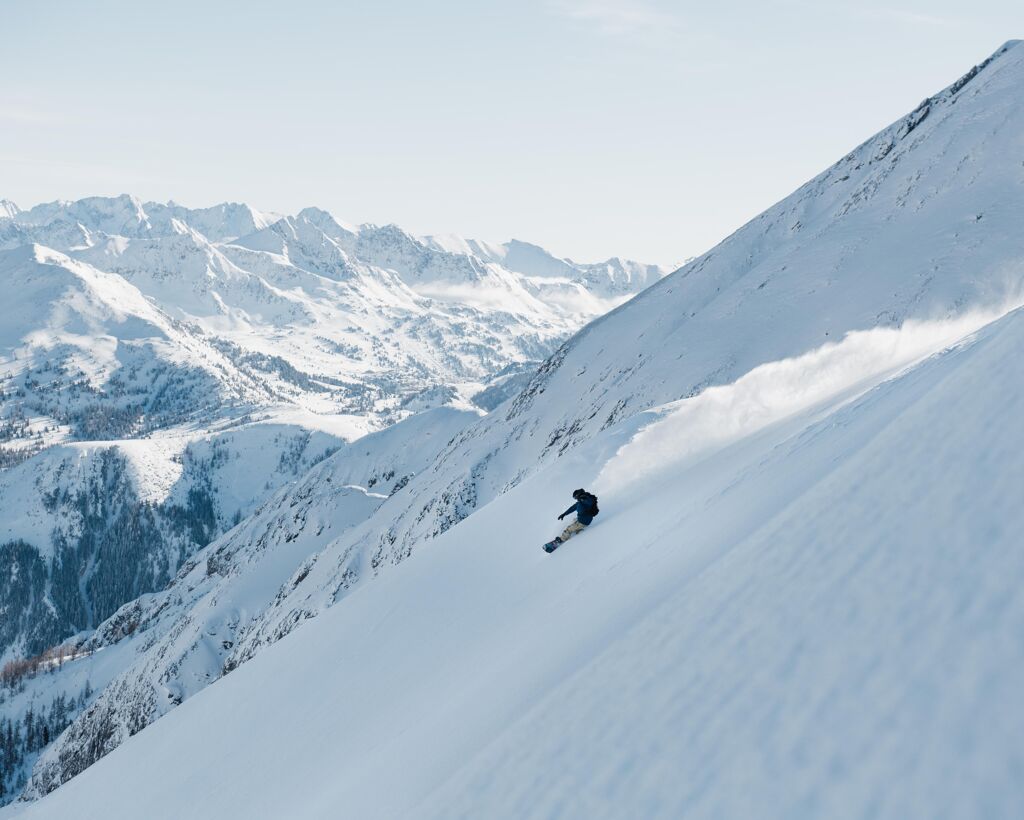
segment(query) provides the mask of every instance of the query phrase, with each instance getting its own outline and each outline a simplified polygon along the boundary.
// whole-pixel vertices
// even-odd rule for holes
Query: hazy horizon
[[[25,208],[46,201],[123,193],[196,207],[241,200],[260,210],[291,213],[314,204],[349,222],[395,223],[417,234],[456,234],[498,243],[515,237],[583,262],[619,255],[670,266],[705,250],[1023,31],[1024,15],[1008,2],[975,3],[968,17],[955,2],[814,5],[796,0],[767,7],[745,2],[691,10],[646,0],[540,0],[487,7],[460,1],[429,8],[409,3],[292,3],[284,14],[269,2],[202,4],[192,0],[154,9],[114,0],[87,8],[66,0],[40,6],[18,0],[5,7],[5,37],[0,66],[11,81],[0,94],[0,195]]]

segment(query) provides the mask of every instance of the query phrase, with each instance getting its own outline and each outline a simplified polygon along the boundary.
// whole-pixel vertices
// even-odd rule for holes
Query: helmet
[[[579,500],[582,496],[586,494],[586,490],[582,489],[576,489],[572,494],[573,498]]]

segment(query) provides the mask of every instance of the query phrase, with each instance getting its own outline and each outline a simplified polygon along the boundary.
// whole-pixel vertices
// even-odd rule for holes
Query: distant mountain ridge
[[[187,556],[251,512],[275,489],[349,441],[431,408],[451,406],[467,420],[501,402],[568,334],[644,285],[639,278],[623,290],[613,277],[570,267],[562,278],[538,280],[471,253],[453,253],[392,226],[347,226],[316,207],[286,217],[234,202],[194,209],[121,195],[39,204],[24,211],[5,199],[0,205],[0,280],[7,295],[0,309],[0,543],[28,544],[43,563],[38,571],[18,573],[6,596],[19,612],[0,631],[0,658],[35,653],[70,635],[95,626],[115,606],[165,584]],[[126,583],[108,571],[115,540],[122,558],[153,567]],[[67,596],[52,586],[64,568],[87,579]],[[130,537],[115,531],[145,506],[152,521]],[[120,485],[122,506],[91,508],[104,486]],[[247,461],[261,478],[229,465]],[[651,278],[665,273],[647,266]]]
[[[358,247],[366,252],[363,262],[382,261],[382,245],[406,243],[419,256],[429,251],[469,257],[479,262],[495,264],[528,276],[580,279],[590,274],[589,286],[600,289],[607,286],[622,292],[643,289],[669,272],[661,266],[613,257],[598,263],[580,263],[554,255],[538,245],[516,239],[497,244],[451,235],[417,237],[392,224],[382,226],[371,223],[354,225],[340,221],[321,208],[307,207],[291,217],[271,212],[261,212],[243,203],[225,203],[203,208],[188,208],[172,201],[165,203],[143,201],[127,193],[114,197],[90,197],[78,200],[58,200],[23,210],[10,200],[0,200],[0,219],[10,221],[2,235],[6,245],[51,239],[58,249],[68,250],[69,240],[60,234],[60,228],[78,228],[84,244],[94,244],[93,236],[101,235],[137,238],[161,236],[181,230],[173,225],[177,221],[216,243],[231,243],[281,223],[305,222],[315,226],[333,239],[347,238],[346,251],[358,255]],[[602,272],[609,278],[601,282]]]

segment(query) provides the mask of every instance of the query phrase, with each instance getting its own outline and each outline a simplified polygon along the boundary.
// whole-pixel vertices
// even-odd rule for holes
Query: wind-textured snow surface
[[[407,562],[206,690],[20,816],[28,818],[409,817],[1012,817],[1024,807],[1024,733],[1023,554],[1020,549],[1024,386],[1018,366],[1024,350],[1024,312],[1018,310],[881,383],[834,383],[818,402],[753,435],[731,435],[698,460],[684,450],[677,462],[619,476],[632,434],[624,430],[597,438],[495,501]],[[538,550],[565,488],[598,477],[604,511],[597,525],[550,556]]]
[[[37,762],[26,796],[43,797],[25,816],[59,816],[73,806],[107,816],[613,817],[632,816],[1016,816],[1022,812],[1022,662],[1021,449],[1024,220],[1024,50],[1013,42],[702,256],[576,334],[548,358],[519,394],[458,429],[359,520],[329,533],[322,524],[335,514],[326,479],[345,464],[338,453],[201,553],[167,590],[168,605],[121,611],[139,648],[130,664]],[[220,551],[252,563],[252,540],[279,550],[298,540],[309,557],[241,622],[189,602],[203,565],[218,573]],[[541,552],[573,487],[596,489],[603,511],[595,526],[550,556]],[[379,246],[379,262],[401,267],[407,250],[398,237]],[[534,258],[529,248],[476,248],[520,266]],[[237,247],[273,248],[276,238],[262,231]],[[206,623],[221,647],[203,667]],[[413,272],[422,287],[438,288],[430,265]],[[448,298],[474,279],[445,278]],[[224,583],[248,584],[230,565]]]

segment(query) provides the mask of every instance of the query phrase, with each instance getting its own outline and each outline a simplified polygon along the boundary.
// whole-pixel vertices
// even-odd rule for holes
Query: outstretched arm
[[[558,517],[559,520],[563,519],[566,516],[578,510],[578,502],[572,505],[564,512],[560,515]]]

